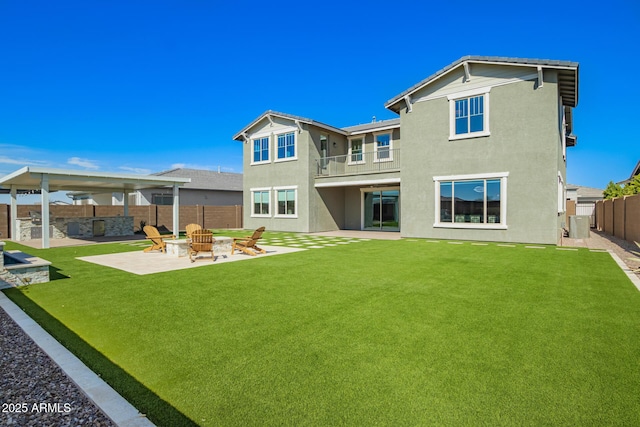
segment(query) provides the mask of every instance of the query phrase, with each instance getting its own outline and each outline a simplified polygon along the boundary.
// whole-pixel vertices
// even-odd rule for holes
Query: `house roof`
[[[395,118],[393,119],[377,121],[369,123],[341,128],[345,131],[350,135],[362,133],[374,132],[374,131],[398,128],[400,127],[400,118]]]
[[[229,191],[243,191],[243,175],[239,173],[217,172],[217,171],[183,168],[177,168],[160,172],[153,174],[155,176],[189,178],[190,182],[186,183],[182,188],[189,189]]]
[[[559,70],[558,82],[564,106],[576,107],[578,100],[578,72],[579,64],[575,62],[543,59],[531,59],[507,57],[487,56],[465,56],[438,71],[386,102],[385,107],[393,111],[398,112],[404,102],[405,96],[410,95],[419,90],[453,70],[467,63],[479,63],[505,65],[535,67],[549,68]]]
[[[311,119],[285,113],[268,110],[244,128],[233,137],[234,140],[243,140],[245,133],[259,122],[268,116],[280,117],[320,127],[346,136],[396,128],[400,127],[400,118],[376,121],[368,123],[339,128]]]
[[[567,184],[567,190],[576,190],[578,197],[583,198],[592,198],[603,199],[603,190],[595,188],[571,184]]]
[[[310,124],[341,134],[346,135],[345,131],[341,129],[312,119],[271,110],[267,110],[240,131],[233,136],[233,140],[244,141],[246,132],[248,131],[258,123],[266,118],[271,119],[271,117],[278,117],[288,119],[298,123]]]
[[[630,182],[635,176],[640,174],[640,161],[638,161],[638,162],[632,171],[632,172],[628,179],[622,181],[617,184],[626,184]]]
[[[640,174],[640,162],[639,160],[632,172],[629,178],[629,181],[633,179],[635,176]]]

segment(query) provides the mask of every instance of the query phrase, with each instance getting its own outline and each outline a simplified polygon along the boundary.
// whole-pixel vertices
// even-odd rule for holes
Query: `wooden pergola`
[[[10,211],[11,221],[10,226],[12,239],[16,240],[17,226],[17,193],[27,191],[37,191],[41,193],[42,216],[42,248],[50,248],[48,228],[49,230],[49,193],[57,191],[79,191],[97,193],[124,192],[124,215],[128,217],[128,199],[127,194],[138,190],[150,188],[169,187],[173,188],[173,229],[175,234],[179,228],[179,187],[191,181],[189,178],[168,177],[162,176],[91,172],[27,166],[0,178],[0,191],[9,192],[11,196],[11,204]]]

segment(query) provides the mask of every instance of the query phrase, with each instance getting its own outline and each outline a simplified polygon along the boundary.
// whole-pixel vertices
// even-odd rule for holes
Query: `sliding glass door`
[[[363,192],[363,208],[362,217],[364,230],[391,231],[400,231],[400,202],[399,204],[400,193],[399,189],[386,189],[382,190],[374,189],[365,189]]]

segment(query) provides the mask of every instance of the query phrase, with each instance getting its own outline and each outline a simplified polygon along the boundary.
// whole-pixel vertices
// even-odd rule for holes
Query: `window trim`
[[[447,96],[449,103],[449,141],[474,138],[479,137],[490,136],[489,118],[490,116],[490,93],[491,87],[485,87],[453,94]],[[472,97],[483,96],[483,130],[478,132],[469,132],[462,134],[456,134],[455,129],[455,103],[460,100],[472,98]]]
[[[509,172],[500,172],[496,173],[488,173],[461,175],[433,176],[435,191],[434,206],[435,220],[433,226],[435,228],[450,228],[473,229],[498,230],[504,230],[508,229],[507,220],[507,184]],[[452,222],[450,223],[440,222],[440,183],[448,181],[455,182],[463,181],[484,180],[486,186],[486,180],[494,180],[500,179],[500,223],[458,223]]]
[[[251,188],[250,190],[251,198],[251,202],[250,206],[251,212],[250,216],[257,218],[264,218],[271,217],[272,210],[271,207],[272,206],[271,199],[271,187],[263,187],[259,188]],[[255,194],[255,193],[259,192],[268,192],[268,214],[257,214],[254,212]]]
[[[253,135],[250,139],[252,145],[251,148],[251,165],[255,165],[266,164],[271,163],[271,134],[264,134],[260,135]],[[255,141],[265,139],[266,137],[267,141],[267,156],[268,156],[267,160],[255,161],[254,159],[255,151]]]
[[[374,163],[383,162],[389,162],[393,161],[393,130],[379,132],[373,133],[374,156]],[[377,137],[381,135],[389,135],[388,156],[387,158],[378,158],[378,142]]]
[[[348,151],[347,164],[349,165],[366,164],[365,155],[365,135],[357,135],[359,136],[348,137]],[[361,150],[362,150],[361,154],[362,158],[361,160],[353,161],[352,158],[353,153],[352,152],[352,142],[355,140],[361,140]]]
[[[274,199],[274,204],[275,208],[273,218],[298,218],[299,205],[298,204],[298,185],[294,186],[283,186],[273,187]],[[278,192],[284,190],[294,190],[294,198],[295,214],[280,214],[278,211]]]
[[[276,133],[274,133],[273,143],[274,145],[274,151],[275,153],[273,162],[275,163],[279,162],[294,161],[298,159],[298,132],[297,128],[290,128],[288,129],[280,130]],[[279,153],[278,152],[278,141],[279,137],[288,134],[293,134],[294,141],[293,143],[294,155],[291,157],[284,157],[282,158],[278,157]],[[286,144],[285,146],[285,154],[286,152]]]

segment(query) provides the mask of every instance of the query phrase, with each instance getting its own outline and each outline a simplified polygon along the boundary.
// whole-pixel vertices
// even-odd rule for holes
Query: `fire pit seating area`
[[[168,240],[164,240],[166,247],[166,253],[171,256],[178,257],[187,257],[189,253],[188,244],[188,239],[172,239]],[[231,237],[219,236],[214,234],[213,239],[214,237],[213,250],[217,257],[219,254],[228,255],[231,253],[231,248],[233,240]]]

